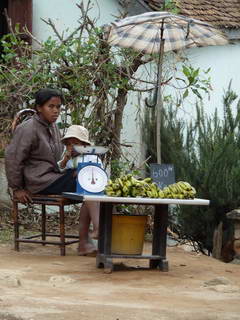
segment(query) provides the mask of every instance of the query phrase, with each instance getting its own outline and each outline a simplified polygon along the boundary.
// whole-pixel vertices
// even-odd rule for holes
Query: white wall
[[[4,158],[0,158],[0,179],[1,183],[0,194],[0,208],[5,207],[11,207],[11,201],[10,197],[8,193],[7,186],[8,186],[7,181],[7,180],[5,172],[5,165]]]
[[[200,68],[200,70],[204,70],[211,69],[207,77],[210,76],[211,80],[212,91],[210,93],[210,100],[206,94],[203,100],[204,109],[208,115],[212,115],[217,107],[219,117],[223,118],[223,107],[222,100],[224,92],[227,90],[230,80],[232,80],[232,88],[238,95],[240,100],[240,42],[233,45],[221,46],[214,46],[199,48],[189,49],[185,52],[191,63],[194,68]],[[131,96],[129,99],[130,104],[126,107],[127,113],[124,118],[123,132],[123,139],[126,144],[130,144],[133,142],[133,148],[126,150],[132,150],[135,158],[142,162],[144,159],[141,136],[141,129],[135,119],[138,111],[140,110],[135,106],[139,104],[135,96]],[[179,109],[178,115],[185,120],[195,118],[195,104],[196,98],[194,95],[190,95]],[[165,94],[174,94],[174,89],[167,87],[163,89]],[[235,114],[236,108],[236,102],[233,105],[233,114]],[[141,100],[141,110],[143,110],[144,102]],[[153,71],[152,73],[152,81],[154,78]],[[165,62],[167,59],[165,56]]]
[[[209,74],[211,78],[211,82],[212,90],[210,93],[210,100],[206,95],[203,101],[205,111],[210,115],[215,111],[215,107],[219,112],[219,116],[222,117],[223,116],[222,109],[222,98],[224,93],[227,89],[230,81],[232,80],[232,89],[237,93],[240,98],[240,52],[240,42],[232,45],[222,46],[214,46],[199,48],[190,49],[186,51],[189,59],[192,65],[196,68],[200,67],[201,70],[206,70],[211,67]],[[192,101],[193,104],[194,99],[189,101],[190,103],[185,104],[183,108],[185,112],[188,112]]]
[[[69,34],[78,24],[78,20],[80,16],[80,10],[76,5],[78,2],[70,0],[33,0],[33,33],[36,38],[43,41],[54,34],[49,26],[40,19],[42,18],[46,20],[50,18],[54,23],[57,30],[61,33],[67,29]],[[136,107],[137,102],[136,97],[132,96],[129,100],[130,102],[126,109],[122,134],[123,143],[132,144],[134,148],[126,148],[126,153],[128,157],[128,150],[138,161],[141,144],[140,128],[135,120],[137,108]],[[93,3],[93,9],[89,11],[89,15],[96,20],[98,26],[114,21],[119,13],[118,1],[114,0],[94,0]],[[103,8],[103,1],[104,1],[104,11]]]
[[[38,39],[42,40],[46,40],[49,36],[53,34],[50,27],[41,20],[41,18],[47,20],[50,18],[54,23],[57,29],[61,32],[65,31],[68,28],[70,33],[78,24],[77,22],[80,16],[80,9],[76,5],[76,3],[80,3],[80,1],[72,0],[33,0],[33,33]],[[101,25],[109,22],[115,19],[113,16],[118,14],[118,4],[116,0],[92,0],[92,5],[93,9],[89,13],[90,17],[96,17],[97,21],[97,25]],[[104,11],[102,6],[103,1],[104,1]],[[89,1],[84,1],[85,4]]]
[[[143,110],[142,105],[140,105],[136,94],[130,94],[128,98],[128,103],[125,108],[124,112],[123,121],[122,136],[121,134],[122,143],[127,145],[131,145],[133,147],[123,147],[123,151],[126,158],[131,159],[129,160],[134,161],[135,164],[139,164],[145,160],[142,151],[142,142],[141,129],[140,116]]]
[[[204,104],[205,110],[209,113],[213,112],[217,106],[221,111],[223,90],[226,90],[230,80],[232,79],[232,87],[238,94],[240,77],[240,44],[224,46],[187,49],[187,54],[192,64],[195,68],[199,67],[206,70],[210,67],[212,71],[208,74],[211,76],[211,83],[213,88],[210,99],[204,98]],[[70,33],[77,25],[77,21],[80,15],[80,10],[77,8],[75,0],[33,0],[33,33],[38,39],[45,40],[52,34],[50,27],[45,24],[40,18],[46,19],[51,18],[55,24],[57,29],[61,32],[68,28]],[[141,148],[142,144],[141,137],[141,130],[136,120],[138,100],[133,94],[129,100],[129,104],[126,108],[123,125],[122,136],[123,142],[127,144],[133,144],[133,148],[126,148],[129,152],[133,153],[135,158],[140,162],[144,160],[141,153]],[[118,13],[118,1],[111,0],[93,0],[93,8],[90,12],[92,17],[97,17],[97,24],[100,25],[113,21]],[[189,98],[181,109],[180,116],[181,114],[185,117],[192,117],[194,98]],[[103,1],[104,1],[104,11],[103,8]]]

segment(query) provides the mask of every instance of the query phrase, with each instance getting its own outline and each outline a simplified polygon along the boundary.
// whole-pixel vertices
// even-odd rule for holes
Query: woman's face
[[[44,120],[50,123],[55,123],[60,113],[61,101],[62,100],[58,97],[53,97],[50,99],[42,105],[37,107],[38,112],[42,118]]]

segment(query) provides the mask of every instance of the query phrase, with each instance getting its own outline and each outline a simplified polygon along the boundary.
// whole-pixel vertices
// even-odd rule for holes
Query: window
[[[8,11],[8,0],[1,0],[0,3],[0,40],[4,34],[5,35],[8,31],[7,23],[4,13],[4,11],[5,7]],[[1,46],[0,48],[0,55],[1,53]]]
[[[12,21],[13,26],[17,23],[19,23],[21,28],[22,27],[26,26],[31,33],[32,29],[32,0],[8,0],[8,14]]]
[[[20,24],[20,31],[25,25],[31,33],[32,29],[32,0],[0,0],[0,38],[4,35],[8,33],[8,27],[6,19],[4,15],[4,9],[7,9],[8,15],[11,19],[13,27],[14,25],[18,23]],[[25,39],[29,41],[31,40],[29,39]]]

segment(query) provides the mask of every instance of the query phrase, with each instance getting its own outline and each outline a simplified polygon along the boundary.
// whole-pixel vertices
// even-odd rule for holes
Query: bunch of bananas
[[[119,178],[117,178],[113,181],[109,180],[107,185],[105,188],[105,192],[108,196],[127,197],[143,197],[158,198],[162,198],[163,196],[163,192],[158,187],[155,183],[153,183],[151,178],[147,178],[140,180],[136,178],[131,174],[127,174]]]
[[[139,197],[160,198],[183,199],[192,199],[196,196],[196,191],[188,182],[180,181],[176,183],[170,185],[161,190],[155,183],[153,183],[151,178],[147,178],[140,180],[136,178],[131,174],[128,174],[114,180],[109,180],[107,185],[105,188],[105,192],[108,196],[125,197]]]
[[[188,182],[183,181],[179,181],[179,182],[166,186],[168,187],[163,188],[164,198],[179,199],[194,199],[196,194],[196,192],[195,188],[191,186]]]

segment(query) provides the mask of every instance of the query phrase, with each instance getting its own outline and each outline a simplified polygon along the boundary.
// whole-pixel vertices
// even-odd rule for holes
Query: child
[[[87,162],[91,161],[94,162],[98,162],[102,165],[101,160],[95,155],[82,155],[76,152],[73,146],[90,146],[89,135],[88,130],[82,126],[78,125],[73,125],[68,128],[66,133],[62,140],[63,144],[67,147],[63,154],[62,158],[58,163],[59,168],[61,172],[62,172],[68,169],[77,169],[78,163],[81,162]],[[90,238],[97,239],[98,235],[99,213],[99,202],[86,202],[81,206],[80,217],[79,242],[79,255],[92,255],[96,254],[96,249],[88,240],[88,233],[91,220],[93,225],[93,230],[90,234]]]
[[[63,144],[66,146],[66,149],[61,160],[58,163],[59,168],[61,172],[62,172],[68,169],[77,169],[78,163],[81,162],[97,162],[101,164],[102,167],[102,163],[100,159],[95,155],[84,155],[84,156],[80,154],[74,149],[74,145],[79,146],[88,146],[92,144],[89,140],[89,134],[87,129],[82,126],[78,125],[73,125],[68,128],[66,133],[64,137],[62,139]]]

